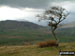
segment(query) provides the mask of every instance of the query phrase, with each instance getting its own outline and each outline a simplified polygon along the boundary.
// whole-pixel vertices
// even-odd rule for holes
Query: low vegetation
[[[73,43],[61,43],[60,42],[59,47],[55,48],[57,47],[50,47],[40,48],[36,45],[28,45],[26,46],[27,45],[23,45],[13,46],[15,45],[11,46],[0,46],[0,56],[59,56],[59,52],[60,50],[65,51],[75,51],[75,42],[71,42]]]
[[[51,47],[55,46],[58,47],[57,41],[55,40],[46,40],[48,41],[41,42],[37,45],[41,48],[46,47]]]

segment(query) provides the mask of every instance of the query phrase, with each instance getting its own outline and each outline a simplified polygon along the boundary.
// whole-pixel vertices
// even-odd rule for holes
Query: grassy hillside
[[[49,39],[54,40],[54,38],[52,36],[50,29],[45,27],[40,26],[33,23],[28,22],[24,22],[12,21],[1,21],[0,24],[0,45],[24,45],[26,42],[34,44],[40,41],[49,40]],[[60,42],[74,42],[75,40],[75,33],[74,35],[75,31],[75,28],[74,27],[72,28],[62,28],[57,30],[56,33],[58,39],[60,39]]]
[[[1,21],[0,24],[0,56],[57,56],[59,55],[59,51],[61,50],[66,51],[75,51],[75,36],[74,32],[75,34],[75,29],[74,27],[70,28],[65,28],[57,29],[56,32],[57,37],[60,41],[59,47],[55,48],[57,47],[53,47],[39,48],[37,44],[37,43],[42,41],[49,40],[55,40],[52,35],[51,32],[50,28],[40,26],[29,22],[24,22],[10,21]]]
[[[12,45],[16,45],[16,44],[20,45],[21,43],[21,45],[25,43],[26,42],[36,43],[37,42],[46,40],[50,39],[54,39],[50,31],[47,31],[43,30],[45,31],[39,30],[22,30],[24,31],[16,30],[11,30],[10,32],[10,30],[6,32],[1,32],[0,35],[0,45],[6,45],[4,44],[8,45],[6,44]],[[57,34],[57,38],[61,39],[60,40],[60,42],[71,42],[75,41],[75,36],[74,35],[69,33],[70,32],[65,32],[61,31],[63,32],[60,31],[55,34]]]
[[[50,47],[42,48],[38,48],[37,45],[32,45],[24,46],[26,45],[18,46],[0,46],[0,56],[59,56],[59,52],[61,48],[61,51],[75,51],[75,43],[60,43],[60,46],[58,48],[54,47]],[[69,56],[70,56],[70,55],[69,54]]]

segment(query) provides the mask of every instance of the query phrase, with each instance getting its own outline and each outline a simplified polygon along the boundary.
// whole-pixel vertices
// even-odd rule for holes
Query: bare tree
[[[37,17],[40,17],[40,20],[48,20],[49,22],[48,26],[52,27],[51,28],[52,33],[54,37],[56,40],[57,41],[59,41],[56,36],[55,31],[58,27],[59,24],[65,19],[66,19],[66,18],[69,14],[68,10],[67,12],[66,9],[63,8],[58,6],[54,6],[44,12],[42,15],[37,15]]]

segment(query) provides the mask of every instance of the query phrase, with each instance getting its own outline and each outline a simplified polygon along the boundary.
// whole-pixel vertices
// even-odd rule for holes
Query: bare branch
[[[38,17],[42,18],[39,20],[50,20],[48,26],[50,26],[52,30],[52,34],[53,34],[56,40],[57,40],[57,39],[54,32],[56,30],[59,23],[66,19],[66,18],[69,14],[70,13],[63,8],[58,6],[59,7],[56,6],[51,7],[48,11],[47,9],[42,16],[37,15],[39,16]]]

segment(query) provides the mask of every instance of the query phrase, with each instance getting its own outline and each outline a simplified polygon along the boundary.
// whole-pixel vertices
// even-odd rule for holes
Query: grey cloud
[[[69,0],[0,0],[0,5],[5,5],[15,7],[25,7],[38,8],[46,8],[48,5],[49,4],[53,2],[56,2],[60,1],[58,2],[63,1],[71,1]],[[73,1],[74,0],[72,0],[72,1]]]
[[[53,0],[49,1],[51,0],[0,0],[0,5],[6,5],[14,7],[28,7],[41,8],[45,8],[48,4],[48,3],[52,1]]]
[[[51,2],[56,2],[57,1],[58,2],[58,1],[65,1],[65,0],[0,0],[0,5],[7,5],[7,6],[12,6],[12,7],[33,7],[33,8],[46,8],[50,2],[51,3]],[[67,1],[67,0],[66,1]],[[69,1],[69,0],[68,0]]]

